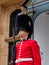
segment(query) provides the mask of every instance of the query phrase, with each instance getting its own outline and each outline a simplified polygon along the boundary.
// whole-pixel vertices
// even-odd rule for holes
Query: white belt
[[[21,62],[24,61],[33,61],[33,59],[31,58],[18,58],[20,59],[16,59],[15,63]]]

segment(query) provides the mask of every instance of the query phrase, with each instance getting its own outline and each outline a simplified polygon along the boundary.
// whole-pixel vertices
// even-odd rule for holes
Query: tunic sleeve
[[[37,41],[33,41],[31,45],[32,54],[33,58],[34,65],[41,65],[41,58],[40,51],[40,47],[38,45]]]

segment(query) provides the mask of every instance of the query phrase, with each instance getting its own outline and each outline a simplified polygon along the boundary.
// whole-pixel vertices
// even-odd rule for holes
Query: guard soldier
[[[31,17],[25,14],[22,14],[18,16],[17,21],[17,23],[18,27],[17,32],[19,36],[20,34],[21,38],[22,41],[20,41],[17,43],[16,44],[16,60],[15,61],[16,65],[41,65],[41,61],[40,48],[36,40],[32,40],[30,39],[33,32],[33,23]]]

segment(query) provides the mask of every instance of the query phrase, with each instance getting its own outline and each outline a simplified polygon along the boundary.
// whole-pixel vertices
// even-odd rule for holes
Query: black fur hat
[[[25,31],[28,32],[29,32],[30,36],[33,32],[33,23],[31,17],[25,14],[22,14],[18,16],[17,21],[17,27],[18,25],[17,33],[20,29]]]

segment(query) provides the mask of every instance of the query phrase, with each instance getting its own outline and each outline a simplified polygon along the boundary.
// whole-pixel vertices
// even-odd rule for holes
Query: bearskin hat
[[[23,31],[29,32],[30,36],[33,32],[33,22],[30,16],[29,16],[25,14],[22,14],[18,16],[17,21],[17,25],[18,27],[17,32],[20,30],[25,30]]]

